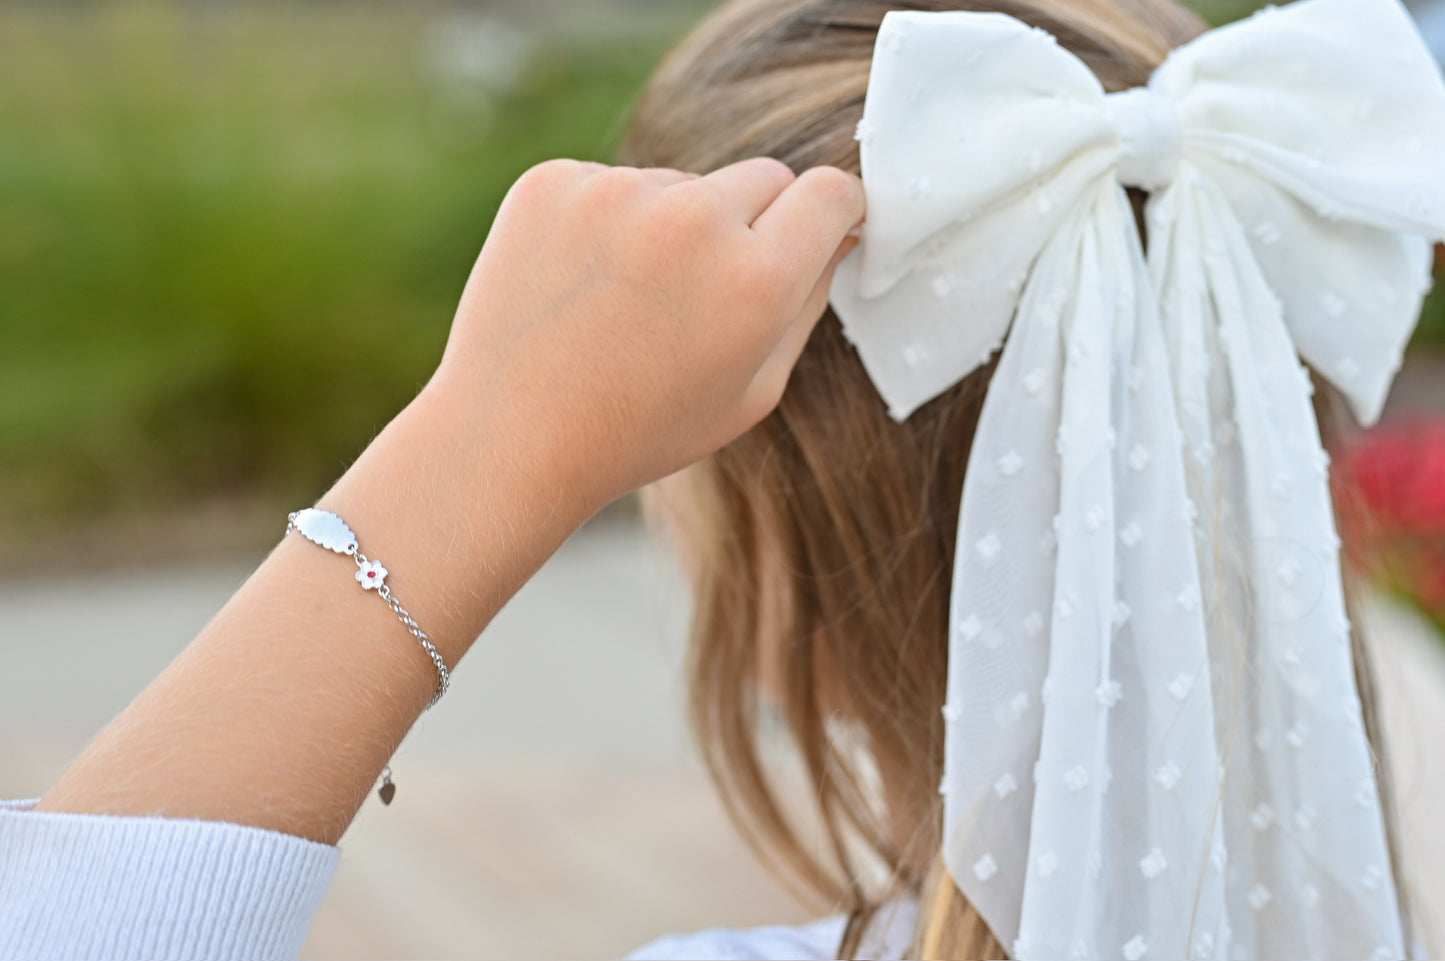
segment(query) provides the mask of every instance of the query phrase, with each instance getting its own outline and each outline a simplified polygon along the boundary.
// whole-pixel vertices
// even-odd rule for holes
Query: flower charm
[[[380,588],[388,572],[380,562],[372,560],[359,565],[355,577],[364,589]]]

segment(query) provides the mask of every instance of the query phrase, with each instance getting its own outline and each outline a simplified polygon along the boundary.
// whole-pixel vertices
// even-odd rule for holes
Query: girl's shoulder
[[[774,925],[740,929],[717,928],[659,938],[627,956],[627,961],[731,961],[735,959],[755,959],[759,961],[824,961],[838,957],[838,950],[847,922],[847,915],[837,914],[803,925]],[[890,961],[904,957],[911,935],[917,906],[910,900],[899,900],[883,906],[864,938],[857,957]]]

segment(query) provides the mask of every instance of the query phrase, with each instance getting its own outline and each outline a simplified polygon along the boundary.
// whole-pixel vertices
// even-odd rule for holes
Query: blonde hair
[[[948,609],[958,498],[992,363],[898,424],[892,421],[830,311],[815,330],[777,410],[745,436],[689,470],[695,603],[690,652],[691,719],[706,762],[732,818],[766,864],[852,914],[838,956],[853,956],[870,919],[887,898],[916,895],[920,907],[909,958],[1004,958],[1008,954],[947,875],[938,856]],[[705,172],[754,155],[774,156],[798,171],[821,163],[859,172],[854,130],[862,110],[876,30],[887,9],[998,10],[1048,31],[1092,69],[1110,92],[1143,84],[1169,51],[1204,31],[1203,22],[1169,0],[922,0],[893,4],[870,0],[733,0],[716,11],[670,53],[646,87],[620,152],[621,163]],[[774,775],[761,755],[769,716],[775,716],[797,749],[826,842],[820,856],[789,817]],[[888,884],[865,885],[869,860],[885,867]],[[766,628],[780,638],[768,661],[759,640]],[[1375,726],[1367,674],[1361,677],[1370,730]],[[768,699],[760,696],[763,675],[774,677]]]

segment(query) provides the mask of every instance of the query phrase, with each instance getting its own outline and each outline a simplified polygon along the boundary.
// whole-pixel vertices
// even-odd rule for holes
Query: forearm
[[[277,830],[328,843],[338,841],[389,758],[435,692],[437,672],[419,645],[380,598],[358,588],[350,560],[293,535],[286,537],[187,649],[99,736],[43,798],[41,810],[164,816],[226,821]],[[492,416],[453,416],[447,405],[462,402],[430,389],[397,418],[317,505],[341,515],[356,532],[363,552],[387,564],[389,585],[453,668],[500,607],[595,508],[552,486],[543,451],[530,447],[520,423],[500,410]]]
[[[863,213],[861,184],[843,172],[820,167],[796,177],[777,161],[744,161],[701,177],[670,170],[639,170],[557,160],[531,169],[508,193],[468,283],[438,373],[420,397],[385,430],[318,505],[339,514],[357,534],[362,552],[386,564],[394,592],[453,667],[499,608],[573,531],[607,500],[680,469],[731,441],[775,407],[798,355],[826,305],[829,279]],[[43,799],[41,810],[219,820],[277,830],[328,843],[339,839],[384,765],[436,690],[433,664],[383,601],[356,586],[350,561],[297,537],[287,537],[182,655],[101,734]]]

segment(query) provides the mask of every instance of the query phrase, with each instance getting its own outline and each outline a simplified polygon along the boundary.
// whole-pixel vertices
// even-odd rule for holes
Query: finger
[[[790,168],[780,161],[765,157],[756,157],[720,168],[702,178],[720,189],[723,196],[726,211],[745,224],[752,224],[796,178]]]
[[[833,255],[798,314],[788,326],[754,378],[752,388],[775,396],[781,394],[814,329],[826,310],[832,280],[838,266],[858,245],[858,238],[848,235]]]
[[[811,283],[824,271],[846,235],[864,218],[865,206],[863,186],[859,178],[833,167],[814,167],[799,175],[753,223],[753,232],[769,243],[798,275]]]
[[[597,174],[612,170],[625,170],[632,171],[644,181],[656,187],[665,187],[690,180],[700,178],[698,174],[669,168],[655,167],[634,168],[620,165],[616,166],[590,161],[573,161],[579,182]]]
[[[809,328],[815,325],[828,306],[831,284],[839,264],[860,245],[859,238],[851,234],[846,236],[832,257],[800,310],[799,318],[790,326],[789,330],[801,323]]]
[[[570,189],[609,168],[605,164],[589,161],[580,161],[567,158],[555,158],[535,164],[524,172],[510,187],[505,202],[511,201],[515,195],[524,193],[528,195],[538,192],[549,194],[560,189]]]
[[[696,173],[677,170],[669,168],[640,168],[641,175],[650,183],[659,187],[666,187],[696,179],[700,179],[701,175]]]
[[[609,169],[609,165],[600,162],[575,160],[570,162],[575,168],[579,175],[579,179],[583,179],[595,173]]]

